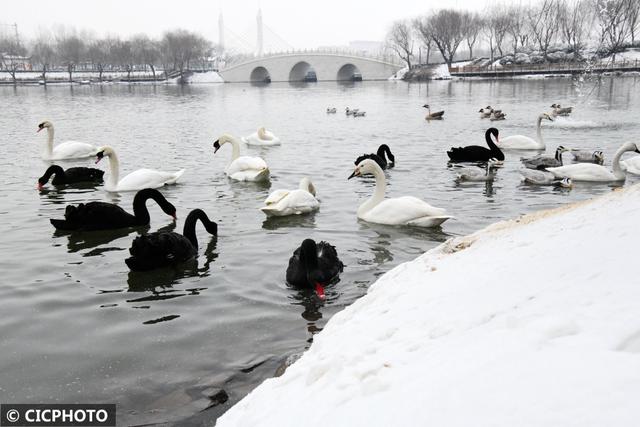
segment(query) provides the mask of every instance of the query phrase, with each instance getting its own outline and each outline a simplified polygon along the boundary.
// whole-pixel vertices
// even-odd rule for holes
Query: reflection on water
[[[573,190],[522,185],[519,174],[521,153],[507,152],[505,163],[490,182],[456,183],[456,167],[447,165],[446,150],[453,146],[483,144],[486,128],[495,124],[503,135],[535,135],[534,119],[554,102],[575,106],[573,116],[542,126],[549,153],[558,145],[603,150],[607,167],[620,143],[640,135],[637,77],[576,84],[568,79],[484,81],[445,81],[417,84],[381,82],[248,85],[95,85],[84,87],[0,87],[0,143],[4,149],[0,162],[3,238],[0,242],[0,266],[4,279],[0,289],[0,401],[75,401],[80,394],[86,402],[115,402],[123,425],[169,422],[185,425],[207,425],[293,356],[305,350],[330,317],[363,295],[375,279],[402,262],[409,261],[453,236],[469,233],[496,221],[610,192],[613,185],[575,183]],[[64,217],[65,205],[97,201],[116,203],[131,213],[134,193],[107,193],[102,186],[47,186],[38,193],[35,182],[49,164],[39,158],[47,137],[33,132],[43,118],[54,121],[57,141],[74,140],[113,146],[118,152],[123,176],[139,168],[186,171],[179,183],[160,190],[178,210],[179,225],[191,209],[201,208],[219,225],[217,239],[196,228],[201,245],[198,258],[179,267],[132,274],[124,262],[134,237],[166,227],[183,231],[153,203],[149,204],[151,227],[78,234],[56,233],[48,219]],[[396,158],[395,168],[386,171],[388,197],[414,195],[454,216],[437,229],[382,226],[357,220],[356,208],[374,192],[375,180],[368,177],[347,181],[357,155],[374,152],[381,143],[389,144]],[[288,288],[284,275],[292,252],[305,237],[331,242],[346,266],[339,283],[326,288],[327,301],[320,302],[313,293]],[[245,137],[261,126],[271,129],[284,141],[281,146],[265,148],[242,146],[243,155],[263,157],[271,169],[271,182],[264,184],[230,182],[224,174],[231,149],[213,155],[212,141],[226,132]],[[269,219],[259,210],[272,188],[296,188],[302,176],[309,176],[318,190],[321,210],[311,215]],[[489,104],[506,111],[508,119],[497,124],[479,118],[476,110]],[[425,122],[423,103],[447,110],[445,121]],[[367,111],[366,117],[354,119],[343,114],[346,106]],[[55,162],[63,166],[95,166],[92,159]],[[337,107],[338,114],[326,114],[326,107]],[[630,176],[627,186],[640,180]]]

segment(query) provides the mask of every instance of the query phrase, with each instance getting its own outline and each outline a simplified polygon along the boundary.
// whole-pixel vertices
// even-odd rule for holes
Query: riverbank
[[[180,77],[174,74],[169,73],[170,79],[162,79],[163,73],[158,71],[155,80],[151,73],[147,72],[132,72],[129,74],[125,72],[103,72],[101,82],[99,72],[74,72],[72,75],[72,82],[69,82],[69,76],[67,72],[61,71],[53,71],[47,73],[47,85],[70,85],[111,84],[115,83],[128,84],[179,84]],[[0,71],[0,85],[44,85],[41,72],[18,72],[16,75],[16,82],[14,82],[10,73],[5,71]],[[198,83],[223,83],[224,81],[220,75],[214,71],[200,71],[198,72],[188,72],[185,77],[187,84]]]
[[[218,427],[236,426],[395,425],[598,426],[602,425],[633,426],[640,416],[636,398],[640,392],[640,290],[637,267],[638,215],[640,208],[640,184],[593,199],[500,222],[468,236],[452,239],[412,261],[398,266],[380,278],[363,297],[332,318],[321,333],[316,336],[310,349],[280,377],[265,381],[218,420]]]

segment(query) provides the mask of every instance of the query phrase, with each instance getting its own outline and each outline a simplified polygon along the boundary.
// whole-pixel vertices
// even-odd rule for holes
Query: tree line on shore
[[[469,59],[473,59],[474,49],[483,48],[489,53],[490,64],[494,62],[497,53],[500,58],[509,53],[515,56],[522,51],[537,51],[546,63],[549,59],[549,51],[555,44],[561,44],[570,52],[575,60],[583,60],[586,49],[591,46],[595,55],[602,56],[614,55],[629,46],[636,46],[639,23],[640,0],[541,0],[533,5],[524,5],[520,3],[493,3],[479,13],[462,10],[447,9],[433,10],[423,16],[412,19],[398,20],[393,23],[387,36],[387,44],[406,64],[410,70],[414,64],[416,49],[424,50],[427,65],[433,52],[438,52],[450,68],[457,54],[467,50]]]
[[[28,69],[40,72],[46,85],[47,73],[53,70],[64,70],[68,73],[69,81],[73,81],[73,73],[80,70],[97,72],[101,82],[105,71],[119,71],[127,73],[127,79],[131,79],[131,73],[139,70],[150,71],[155,81],[159,68],[166,74],[176,71],[182,80],[185,71],[195,67],[205,69],[210,61],[221,53],[219,47],[198,33],[183,29],[167,31],[159,38],[154,39],[145,34],[138,34],[125,39],[118,36],[94,37],[84,32],[62,27],[53,32],[44,32],[24,44],[16,36],[0,33],[0,48],[1,70],[10,73],[15,83],[17,71]]]

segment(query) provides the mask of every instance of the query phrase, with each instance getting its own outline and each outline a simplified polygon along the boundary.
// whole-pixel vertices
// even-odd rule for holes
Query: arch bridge
[[[347,53],[315,52],[300,52],[294,53],[276,54],[252,59],[241,63],[231,64],[219,71],[225,82],[253,82],[257,83],[272,82],[334,81],[373,80],[386,80],[404,66],[387,57],[377,57],[361,56]]]

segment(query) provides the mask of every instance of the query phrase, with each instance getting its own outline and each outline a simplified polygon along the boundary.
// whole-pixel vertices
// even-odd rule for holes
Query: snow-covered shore
[[[572,426],[636,426],[640,417],[640,293],[639,251],[640,231],[640,185],[635,186],[589,201],[498,223],[471,235],[452,239],[409,263],[402,264],[380,278],[363,298],[333,317],[322,332],[316,335],[310,349],[280,377],[265,381],[218,420],[217,426],[433,426]]]

